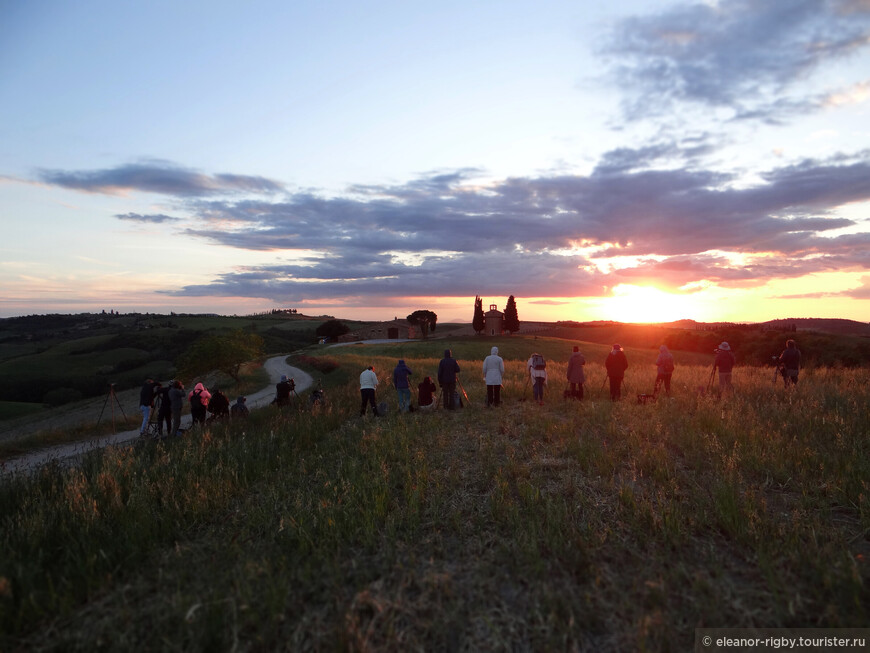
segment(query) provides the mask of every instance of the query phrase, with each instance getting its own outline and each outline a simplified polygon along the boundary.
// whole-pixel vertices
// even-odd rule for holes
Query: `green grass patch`
[[[29,402],[20,402],[0,401],[0,421],[21,417],[38,413],[45,409],[43,405]]]

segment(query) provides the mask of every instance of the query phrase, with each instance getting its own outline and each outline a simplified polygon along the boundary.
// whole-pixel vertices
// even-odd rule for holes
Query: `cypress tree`
[[[509,332],[512,334],[519,331],[520,326],[515,299],[512,294],[508,299],[504,312],[504,330]]]
[[[473,328],[476,333],[479,334],[485,330],[485,318],[482,306],[482,299],[478,296],[476,296],[475,301],[473,319]]]

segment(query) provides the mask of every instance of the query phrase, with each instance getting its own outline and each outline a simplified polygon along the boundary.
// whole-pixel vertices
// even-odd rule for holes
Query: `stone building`
[[[485,334],[490,336],[503,335],[504,329],[504,314],[497,309],[497,305],[491,303],[489,310],[484,314],[485,320]]]
[[[338,342],[349,342],[382,339],[413,339],[418,337],[419,333],[417,328],[406,320],[397,318],[391,321],[372,324],[341,336],[338,338]]]

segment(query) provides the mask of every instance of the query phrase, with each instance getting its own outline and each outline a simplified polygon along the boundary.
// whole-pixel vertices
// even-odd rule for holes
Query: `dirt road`
[[[136,441],[139,437],[139,429],[135,429],[86,441],[59,445],[28,453],[0,464],[0,475],[4,475],[33,470],[50,461],[56,460],[63,461],[71,460],[89,451],[111,445],[121,445]],[[247,396],[247,406],[251,409],[261,408],[270,404],[275,395],[275,385],[283,374],[294,379],[297,392],[301,392],[313,385],[313,378],[305,372],[286,363],[286,354],[267,359],[264,364],[264,368],[269,374],[271,384],[262,390]],[[182,428],[188,428],[192,422],[189,414],[182,417]]]

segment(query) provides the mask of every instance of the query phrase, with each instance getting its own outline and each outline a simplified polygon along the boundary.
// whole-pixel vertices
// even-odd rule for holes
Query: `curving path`
[[[33,470],[51,461],[60,461],[72,459],[92,450],[112,445],[126,444],[139,439],[139,430],[135,429],[93,439],[86,441],[59,445],[28,453],[0,464],[0,475]],[[270,404],[275,395],[275,386],[283,374],[294,379],[297,393],[303,391],[313,385],[313,378],[305,372],[286,363],[287,354],[266,359],[264,369],[269,373],[270,385],[263,389],[247,396],[247,406],[251,409],[261,408]],[[190,414],[182,416],[181,428],[189,428],[191,424]]]

